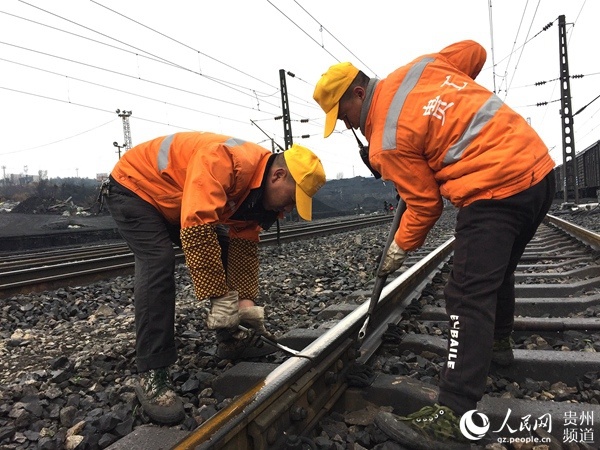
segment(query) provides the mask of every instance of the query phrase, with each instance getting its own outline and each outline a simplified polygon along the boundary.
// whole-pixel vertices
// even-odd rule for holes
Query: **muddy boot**
[[[395,415],[388,412],[379,412],[375,419],[375,423],[381,431],[394,441],[413,450],[454,450],[470,448],[470,441],[463,436],[460,430],[459,419],[450,408],[436,404],[432,406],[427,406],[405,417]]]
[[[167,368],[160,368],[147,371],[140,374],[139,382],[135,386],[135,393],[145,412],[152,420],[158,423],[167,425],[179,423],[184,419],[185,415],[183,404],[181,400],[174,391]]]

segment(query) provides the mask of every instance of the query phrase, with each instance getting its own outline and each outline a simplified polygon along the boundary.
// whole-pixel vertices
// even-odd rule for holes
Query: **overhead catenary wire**
[[[225,70],[215,78],[236,87],[241,88],[238,90],[231,90],[231,94],[220,95],[218,90],[209,88],[206,90],[203,88],[196,90],[195,86],[189,90],[189,85],[184,83],[171,85],[182,88],[185,90],[195,91],[201,95],[208,94],[208,97],[213,97],[226,100],[233,104],[239,105],[243,108],[238,108],[238,106],[223,104],[228,107],[227,111],[217,117],[236,122],[248,124],[248,118],[240,121],[235,117],[241,117],[245,111],[255,110],[261,113],[255,115],[260,116],[252,119],[261,120],[273,120],[269,118],[262,119],[263,113],[269,114],[277,108],[279,112],[279,105],[275,105],[278,102],[270,101],[271,97],[275,98],[279,92],[279,88],[274,86],[270,89],[262,89],[266,86],[256,86],[259,82],[255,80],[247,84],[243,82],[231,83],[231,80],[226,80],[235,72],[240,75],[253,77],[254,75],[251,71],[241,70],[245,68],[240,64],[229,64],[221,58],[213,58],[208,52],[204,52],[203,49],[198,49],[186,44],[185,39],[175,39],[167,32],[170,28],[162,26],[169,21],[157,21],[158,27],[151,27],[152,22],[144,23],[144,20],[139,21],[137,17],[136,9],[132,8],[126,8],[130,5],[115,2],[111,4],[112,0],[93,0],[87,4],[93,4],[90,10],[95,17],[103,16],[106,19],[113,25],[104,34],[109,37],[100,39],[106,41],[112,36],[120,38],[119,40],[123,44],[115,44],[115,42],[100,42],[100,40],[94,40],[99,44],[105,45],[107,54],[110,52],[109,48],[114,48],[115,52],[126,52],[133,56],[130,59],[133,64],[137,63],[138,58],[141,64],[147,64],[143,59],[148,60],[150,64],[155,66],[158,63],[171,67],[170,72],[176,74],[177,70],[189,72],[193,75],[195,73],[200,75],[204,79],[210,80],[216,72],[211,73],[210,67],[202,67],[202,70],[198,69],[201,65],[195,63],[196,56],[199,62],[202,58],[208,65],[211,58],[219,63],[223,63]],[[317,18],[309,12],[312,7],[305,8],[306,1],[297,0],[294,6],[298,6],[298,9],[294,8],[290,11],[286,11],[286,15],[296,24],[301,24],[313,37],[317,35],[313,30],[315,27],[310,26],[310,19],[319,25],[321,35],[325,35],[325,44],[328,50],[334,53],[334,48],[337,49],[339,44],[345,51],[351,53],[355,59],[357,55],[350,49],[351,45],[347,46],[342,43],[342,39],[337,39],[320,21],[321,17]],[[303,108],[310,108],[320,113],[318,106],[308,95],[303,97],[299,97],[302,101],[301,108],[297,108],[292,105],[291,112],[293,116],[292,120],[298,117],[313,117],[316,115],[319,117],[309,119],[310,126],[318,127],[322,127],[323,123],[323,119],[320,115],[311,113],[306,113]],[[71,73],[79,75],[76,77],[69,77],[69,70],[63,71],[68,78],[65,79],[70,83],[68,87],[72,98],[77,99],[79,103],[86,103],[93,107],[93,101],[89,102],[81,101],[83,97],[79,96],[84,92],[77,92],[78,86],[76,82],[71,85],[70,80],[74,80],[78,78],[82,83],[89,79],[93,84],[95,76],[86,76],[85,73],[89,73],[95,75],[91,70],[95,70],[90,65],[90,71],[84,72],[77,69]],[[143,41],[136,42],[125,37],[130,33],[132,37],[144,31],[140,29],[149,30],[157,35],[156,37],[159,41],[158,45],[154,45],[150,44],[154,38]],[[78,16],[76,11],[74,14],[70,14],[71,9],[62,9],[65,12],[64,15],[74,19],[74,23],[80,22],[84,25],[89,25],[93,23],[87,21],[88,17],[85,10],[82,7],[80,12],[84,15]],[[136,93],[136,89],[127,89],[127,86],[132,84],[128,82],[124,83],[117,82],[111,83],[97,83],[97,85],[103,84],[109,86],[116,86],[120,87],[124,94],[137,96],[135,95],[139,93],[144,94],[148,93],[142,93],[141,90]],[[171,106],[178,108],[181,106],[188,108],[186,105],[188,96],[193,101],[194,96],[185,93],[178,97],[183,101],[179,102],[175,100],[161,103],[167,106]],[[24,2],[17,2],[24,5],[36,3],[42,7],[50,10],[54,13],[61,14],[61,9],[41,1],[37,0],[27,0]],[[206,98],[206,101],[195,101],[195,106],[187,110],[194,112],[207,113],[211,109],[202,107],[213,100]],[[177,46],[181,47],[181,49],[187,48],[190,52],[189,54],[190,60],[188,65],[188,59],[183,59],[184,63],[174,57],[177,51]],[[153,91],[150,91],[149,95],[142,95],[138,97],[152,101],[160,102],[161,96],[152,94]],[[71,45],[63,47],[57,47],[57,54],[75,48],[79,45],[74,41],[73,48]],[[164,42],[168,41],[177,45],[170,45],[174,52],[172,54],[170,49],[168,54],[164,49],[168,48],[160,43],[160,38]],[[306,84],[314,84],[303,80],[303,78],[310,79],[314,73],[306,77],[301,77],[306,74],[300,73],[299,76],[294,78]],[[123,18],[131,22],[124,27],[118,25],[124,22],[118,18]],[[306,55],[306,52],[302,52],[302,47],[294,48],[295,53]],[[364,40],[365,36],[360,34],[360,29],[355,32],[352,37],[359,36]],[[517,78],[516,77],[510,86],[511,92],[515,89]],[[494,63],[498,64],[499,59],[497,58],[498,52],[494,50]],[[303,43],[306,47],[310,47],[312,42],[314,46],[314,39],[310,38],[310,42]],[[290,89],[290,98],[296,98],[295,93],[295,89]],[[273,135],[282,133],[277,133],[273,134],[272,131],[275,127],[267,126],[269,133]],[[298,19],[303,19],[304,14],[306,17],[305,22],[309,24],[308,27]],[[183,70],[174,64],[169,64],[174,61],[180,62],[179,66],[183,67]],[[139,68],[145,69],[147,66],[137,64],[139,74],[140,72]],[[156,122],[162,124],[172,122],[168,120],[164,121],[159,120]],[[35,91],[38,89],[29,89],[26,87],[21,91]],[[268,5],[268,9],[274,7],[269,1],[264,4]],[[124,53],[120,58],[125,61],[128,57]],[[32,18],[36,17],[35,13],[31,14],[27,13],[26,15]],[[165,110],[163,115],[167,116],[170,114],[170,110]],[[73,27],[65,25],[63,32],[69,32],[65,29]],[[55,19],[48,19],[48,22],[57,23]],[[591,108],[590,107],[585,112],[586,118]],[[91,39],[82,36],[76,39]],[[52,68],[59,67],[50,62]],[[272,2],[279,6],[284,5],[277,2]],[[168,81],[162,84],[167,85],[172,84]],[[312,55],[318,53],[317,51],[311,51]],[[51,93],[48,97],[61,97],[55,96]],[[151,18],[147,15],[144,15],[143,18]],[[330,34],[333,40],[327,39]],[[523,58],[528,56],[524,51]],[[158,67],[157,73],[163,69]],[[341,131],[336,134],[345,135]],[[113,115],[112,108],[108,111]],[[98,31],[104,31],[99,26]],[[226,55],[226,53],[220,53],[220,56]],[[102,63],[96,65],[102,68]],[[136,113],[142,112],[137,108]],[[93,25],[87,28],[94,29]],[[32,35],[37,35],[35,30]],[[54,86],[49,83],[49,88]],[[60,88],[60,83],[55,84]],[[188,116],[193,118],[193,113]],[[165,12],[170,11],[166,7]],[[13,40],[7,37],[7,41]],[[141,46],[138,42],[144,42]],[[336,47],[330,47],[333,43]],[[137,47],[140,50],[132,50]],[[183,49],[182,54],[187,53]],[[324,53],[328,53],[324,50],[320,50]],[[104,81],[104,78],[96,78]],[[188,77],[189,81],[194,77]],[[153,89],[149,85],[147,89]],[[259,80],[261,77],[254,77]],[[304,11],[300,12],[300,7]],[[202,86],[206,85],[202,81]],[[210,47],[207,45],[208,48],[212,48],[212,44]],[[81,34],[90,34],[86,32]],[[178,35],[175,32],[173,36]],[[495,42],[494,48],[498,42]],[[130,43],[135,46],[129,46]],[[87,44],[86,47],[92,47]],[[13,59],[19,60],[19,57]],[[304,133],[304,130],[298,134]],[[133,13],[127,14],[128,11]],[[135,73],[135,68],[134,71],[129,73]],[[292,71],[298,72],[297,69]],[[205,42],[211,43],[209,40]],[[273,54],[273,58],[277,56]],[[510,75],[510,71],[506,73]],[[97,89],[101,89],[100,85]],[[243,98],[245,100],[237,100]],[[95,9],[93,6],[98,6]],[[167,57],[160,58],[166,55]],[[512,61],[509,56],[509,61]],[[137,107],[133,106],[134,110]],[[9,9],[7,7],[2,9]],[[37,13],[38,17],[41,15]],[[309,41],[308,38],[304,40]],[[128,46],[127,49],[123,47]],[[296,67],[289,68],[296,69]],[[78,17],[81,17],[80,21]],[[144,33],[147,35],[150,33]],[[77,59],[75,56],[73,59]],[[160,116],[160,113],[156,116]],[[287,28],[290,29],[289,25]],[[141,73],[146,74],[142,71]],[[114,15],[114,17],[109,16]],[[297,132],[298,130],[293,130]]]
[[[233,84],[222,80],[218,78],[209,76],[177,64],[165,58],[148,51],[132,45],[114,37],[98,31],[74,21],[24,1],[25,0],[18,0],[22,3],[35,8],[92,32],[137,50],[153,58],[158,61],[162,61],[177,68],[197,74],[213,81],[229,87],[233,86]],[[269,83],[247,74],[234,67],[201,52],[168,36],[142,24],[137,21],[133,21],[137,24],[176,42],[181,45],[196,52],[200,53],[207,57],[243,74],[272,87]],[[106,8],[110,11],[132,21],[134,20],[112,9]],[[99,2],[89,0],[98,5],[103,6]],[[241,92],[247,96],[248,93]],[[96,42],[105,44],[97,40]],[[81,37],[87,39],[86,37],[80,36]]]
[[[215,77],[184,67],[158,55],[127,43],[121,40],[100,32],[77,22],[34,5],[23,0],[18,0],[24,4],[30,6],[72,24],[115,41],[139,51],[144,54],[136,53],[116,46],[68,31],[15,15],[9,13],[5,13],[17,18],[30,21],[38,25],[43,26],[103,45],[105,45],[115,49],[169,65],[194,74],[227,87],[247,96],[256,97],[258,91],[254,88],[247,87],[219,78]],[[90,0],[94,3],[105,8],[111,12],[129,20],[159,35],[217,62],[229,68],[268,86],[278,92],[279,88],[263,80],[209,55],[198,50],[159,31],[145,25],[118,12],[113,9],[105,7],[96,1]],[[265,98],[275,94],[265,94],[260,97]],[[291,98],[298,98],[291,94]],[[305,99],[300,99],[304,103]]]
[[[1,154],[11,154],[24,152],[37,149],[67,141],[68,140],[73,138],[90,132],[91,131],[99,129],[105,126],[118,120],[118,119],[111,120],[83,131],[70,136],[42,144],[31,147],[18,150],[4,152]],[[1,90],[6,88],[0,87]],[[83,104],[79,106],[84,106]]]
[[[504,98],[506,98],[510,89],[511,85],[518,70],[519,63],[522,57],[525,48],[525,44],[519,49],[521,50],[514,69],[510,82],[507,82],[508,77],[506,73],[504,80],[506,83],[507,81],[505,92]],[[528,29],[527,34],[524,40],[526,44],[528,41],[528,37],[531,31],[531,27],[533,26],[533,22],[536,16],[541,0],[538,0],[538,3],[536,7]],[[518,35],[523,24],[524,14],[523,14],[517,31],[517,35],[513,44],[513,50],[510,54],[511,58],[515,52],[515,48],[517,40]],[[525,8],[526,9],[529,2],[527,2]],[[509,59],[509,63],[507,63],[507,68],[510,61],[510,57]]]
[[[541,0],[538,0],[532,17],[529,22],[530,23],[528,32],[523,44],[517,48],[518,36],[524,23],[525,13],[528,7],[529,1],[525,4],[516,36],[513,42],[513,47],[506,58],[508,60],[500,88],[496,86],[496,71],[495,52],[492,46],[494,88],[496,93],[502,92],[502,85],[505,85],[504,94],[505,101],[510,91],[517,88],[513,84],[519,69],[520,62],[524,55],[525,46],[539,36],[545,31],[549,30],[558,20],[557,18],[547,24],[538,32],[529,38],[534,19],[539,15],[539,9],[541,5]],[[548,106],[559,101],[550,99],[530,104],[520,106],[522,107],[533,107]],[[510,65],[511,57],[519,50],[519,57],[510,77],[510,82],[508,72]],[[552,82],[560,82],[559,77],[546,81],[533,83],[518,87],[519,88],[534,86],[540,86]],[[575,19],[572,23],[573,29],[582,12],[586,2],[584,0]],[[490,30],[493,29],[492,13],[491,12],[492,4],[491,0],[488,3],[490,11]],[[582,78],[584,75],[571,75],[570,79]],[[573,33],[571,32],[568,37],[568,45],[572,39]],[[548,96],[553,97],[556,84]],[[585,107],[577,111],[577,113],[581,112]],[[493,31],[491,37],[493,43]]]
[[[300,30],[310,39],[318,45],[332,57],[337,61],[341,61],[330,52],[330,51],[326,49],[320,44],[301,27],[279,8],[273,4],[270,0],[266,1],[271,5],[279,12],[285,17]]]
[[[497,94],[496,83],[496,68],[495,57],[494,40],[493,25],[492,4],[492,0],[488,0],[488,17],[490,33],[490,40],[491,46],[490,44],[492,59],[492,74],[493,92]]]
[[[119,39],[115,38],[69,19],[33,5],[22,0],[18,1],[32,7],[36,8],[46,13],[92,32],[100,35],[143,53],[141,54],[137,53],[100,41],[39,22],[35,21],[30,21],[39,25],[51,28],[55,30],[75,36],[79,38],[89,40],[98,44],[108,46],[114,49],[130,53],[142,57],[166,64],[197,75],[222,85],[229,88],[238,90],[243,95],[253,96],[251,92],[245,92],[237,88],[243,87],[234,83],[210,76],[175,63],[167,59],[145,50],[127,43]],[[256,79],[272,88],[276,88],[275,87],[257,78]],[[15,17],[29,21],[28,19],[13,15]],[[214,59],[222,64],[227,65],[216,59]],[[249,87],[244,90],[251,91]],[[9,14],[2,11],[2,13]],[[163,36],[165,34],[159,33]],[[115,12],[114,10],[109,10]]]
[[[109,110],[66,100],[32,93],[20,90],[12,89],[0,86],[1,90],[9,91],[31,96],[68,104],[88,109],[114,114],[114,110]],[[94,127],[87,130],[86,132],[78,133],[69,137],[51,142],[44,145],[39,145],[24,149],[17,150],[1,151],[0,155],[4,155],[16,153],[26,150],[31,150],[41,148],[46,145],[51,145],[83,134],[99,128],[100,127]],[[137,120],[162,125],[174,126],[180,129],[188,131],[200,131],[186,126],[174,124],[148,118],[137,115],[133,117]],[[239,120],[228,118],[223,116],[215,115],[215,117],[235,121],[239,123],[245,123]],[[101,126],[114,122],[112,120]]]
[[[89,0],[92,2],[126,19],[135,23],[140,26],[160,35],[199,54],[223,65],[228,68],[266,85],[272,88],[276,88],[276,87],[265,81],[246,72],[205,53],[166,34],[146,25],[104,5],[95,0]]]
[[[42,54],[99,70],[127,78],[130,78],[158,86],[167,88],[184,93],[196,96],[242,108],[253,109],[247,106],[237,103],[195,92],[140,77],[136,77],[128,74],[73,60],[41,52],[37,52],[33,50],[20,47],[21,49],[33,51]],[[55,75],[66,77],[88,84],[119,92],[127,93],[136,96],[144,98],[151,98],[127,91],[102,84],[58,73],[48,70],[20,63],[3,58],[0,58],[3,61],[31,68],[32,69],[54,74]],[[167,102],[163,100],[154,100],[163,103],[175,104]],[[277,107],[277,105],[265,102],[272,106]],[[4,42],[0,42],[0,44],[11,45]]]
[[[102,45],[106,45],[117,50],[132,53],[134,53],[124,49],[102,42],[64,30],[34,21],[9,13],[4,13],[6,14],[22,20],[28,20],[37,25],[44,26],[75,36],[82,39],[86,39]],[[61,59],[79,64],[87,65],[87,66],[98,70],[107,71],[127,77],[133,78],[151,83],[156,83],[150,80],[144,80],[140,77],[133,77],[130,75],[122,73],[97,66],[83,63],[65,58]],[[247,106],[232,102],[228,102],[220,98],[206,96],[197,92],[188,91],[187,93],[206,97],[216,101],[227,103],[233,106],[248,108]],[[150,57],[143,55],[136,54],[136,56],[147,57],[153,60],[174,66],[186,70],[190,70],[178,65],[176,65],[160,57]],[[169,102],[159,101],[164,104],[170,104],[180,108],[184,108],[211,115],[215,117],[223,118],[223,115],[216,115],[195,109],[189,108]],[[103,86],[104,88],[111,89],[110,87],[81,79],[79,81],[90,84],[94,84],[97,86]],[[47,13],[68,21],[72,23],[77,23],[45,10],[41,10]],[[167,85],[163,83],[157,83],[157,85],[174,89],[179,89],[176,87]],[[62,101],[59,99],[53,98],[49,96],[39,96],[51,100],[55,100]],[[102,110],[102,108],[96,108],[85,105],[77,105],[87,107],[91,109]],[[266,103],[275,108],[279,109],[278,105],[267,102]],[[210,79],[215,80],[216,78],[202,74],[198,74]],[[148,119],[145,120],[156,123],[164,123],[164,122]],[[132,95],[147,98],[147,96],[140,96],[131,92],[126,92]],[[235,121],[241,123],[245,122],[225,117],[226,119]],[[76,25],[81,26],[87,29],[96,32],[90,28],[79,24]],[[46,55],[57,58],[62,58],[60,57],[55,55],[51,55],[46,53]],[[252,94],[256,99],[256,90],[252,90]],[[35,5],[32,5],[26,2],[21,2],[27,5],[35,7]],[[35,52],[35,50],[22,48],[22,49]],[[117,41],[126,45],[128,45],[122,41],[118,40]],[[26,93],[34,96],[37,94],[30,93]],[[183,129],[190,129],[186,127],[180,127]],[[12,45],[14,44],[4,43],[6,45]],[[239,91],[243,94],[249,95],[244,92]],[[66,101],[69,103],[74,104],[76,103]],[[34,68],[36,67],[30,66],[28,67],[36,69]],[[266,95],[261,97],[266,99]],[[13,90],[14,92],[18,92],[18,90]],[[106,36],[105,34],[101,33],[101,35]],[[37,69],[41,71],[45,69]],[[123,89],[119,91],[125,92]],[[266,100],[262,100],[264,104]],[[152,53],[146,52],[146,53],[150,54]],[[7,60],[5,61],[9,62],[11,61]],[[73,76],[71,79],[75,79]],[[116,90],[113,87],[112,90]],[[258,80],[255,76],[254,78]]]
[[[366,68],[370,70],[376,77],[378,77],[377,73],[372,69],[357,56],[325,27],[324,27],[320,21],[319,21],[311,14],[296,0],[293,1],[310,17],[324,30],[337,42],[353,56],[358,61]]]

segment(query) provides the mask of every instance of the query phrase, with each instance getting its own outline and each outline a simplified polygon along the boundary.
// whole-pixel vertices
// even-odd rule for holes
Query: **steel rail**
[[[127,251],[123,252],[111,245],[107,256],[98,257],[99,251],[95,246],[91,252],[91,258],[86,256],[79,248],[71,258],[68,252],[62,256],[53,255],[50,259],[39,258],[34,265],[19,265],[15,263],[13,271],[10,267],[0,266],[0,296],[6,296],[56,288],[63,286],[68,282],[77,283],[91,282],[109,277],[133,273],[134,267],[134,255],[124,246]],[[275,232],[263,233],[259,246],[274,245],[280,242],[288,242],[316,236],[343,232],[386,223],[392,220],[392,216],[384,216],[380,215],[356,219],[306,225],[283,231],[278,236]],[[180,262],[184,260],[183,252],[179,247],[175,247],[176,260]]]
[[[359,329],[368,312],[369,304],[363,303],[296,355],[289,358],[243,395],[239,397],[174,446],[175,450],[194,449],[246,449],[261,450],[281,448],[287,436],[298,435],[311,429],[342,395],[347,387],[345,374],[354,366],[366,362],[381,341],[381,335],[390,321],[398,322],[407,304],[418,295],[451,254],[453,239],[450,239],[385,286],[372,316],[373,328],[360,347],[356,346]]]
[[[362,342],[358,341],[357,334],[368,313],[369,303],[364,303],[342,319],[318,339],[279,366],[249,391],[242,395],[173,447],[173,450],[194,449],[245,449],[268,450],[282,447],[287,436],[306,434],[343,394],[348,385],[345,381],[345,375],[351,366],[365,365],[380,346],[382,334],[386,331],[389,323],[398,323],[405,308],[421,292],[452,254],[453,237],[413,265],[383,288],[380,299],[372,315],[372,331]],[[599,236],[588,231],[550,216],[546,222],[593,247]],[[540,329],[549,328],[597,328],[597,320],[568,323],[563,320],[550,324],[533,321],[516,326],[527,326]],[[298,411],[304,412],[298,417]]]
[[[564,231],[568,234],[590,246],[595,250],[600,250],[600,234],[591,231],[552,215],[547,215],[545,219],[544,218],[545,223],[549,225]]]
[[[60,262],[103,256],[130,252],[125,242],[115,242],[106,244],[96,244],[74,247],[64,247],[57,249],[47,249],[42,251],[14,254],[0,255],[0,269],[14,269],[32,266],[40,266]],[[304,223],[300,225],[288,225],[280,230],[279,235],[285,238],[289,236],[300,235],[299,230],[310,230],[317,232],[330,228],[334,230],[344,226],[358,227],[375,225],[385,223],[391,220],[391,216],[379,215],[356,218],[314,223]],[[268,242],[276,242],[277,232],[270,231],[261,233],[261,239]]]
[[[45,252],[22,254],[5,257],[0,257],[0,270],[5,271],[22,269],[45,265],[92,258],[107,256],[112,256],[130,252],[126,244],[122,242],[115,243],[65,249],[63,248]]]

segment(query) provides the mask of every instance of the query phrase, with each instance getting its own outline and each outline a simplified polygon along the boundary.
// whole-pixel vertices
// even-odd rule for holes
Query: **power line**
[[[341,61],[336,57],[328,50],[322,45],[320,44],[301,27],[282,11],[269,0],[266,1],[285,17],[300,30],[308,37],[325,51],[337,61]]]
[[[219,82],[219,79],[191,70],[160,57],[154,54],[128,44],[84,25],[21,0],[22,3],[73,24],[123,44],[141,51],[153,57],[149,57],[135,53],[136,56],[150,59],[156,62],[163,63],[204,77],[210,80]],[[249,108],[238,103],[231,102],[197,93],[183,90],[164,84],[142,79],[139,77],[133,77],[123,73],[76,61],[67,58],[63,58],[43,52],[38,53],[75,63],[84,65],[98,70],[102,70],[123,76],[133,78],[165,87],[208,98],[215,101],[224,103],[239,107]],[[29,21],[37,25],[46,27],[84,39],[121,51],[134,54],[134,53],[128,50],[83,36],[45,24],[18,16],[10,13],[4,13],[19,19]],[[94,1],[94,3],[143,27],[149,29],[163,37],[171,40],[190,49],[191,47],[139,22],[128,17],[112,9],[107,8],[99,3]],[[204,55],[228,67],[274,88],[273,86],[236,68],[208,55]],[[260,104],[259,97],[256,90],[252,89],[251,93],[241,91],[235,90],[247,96],[253,96],[257,101],[257,109],[260,110]],[[264,101],[265,95],[261,95],[262,102],[278,109],[278,105]],[[235,84],[228,82],[222,82],[230,88]],[[109,88],[96,83],[90,83],[107,88]],[[26,49],[30,51],[37,52],[36,50]],[[4,43],[8,46],[13,44]],[[88,81],[78,79],[83,82]],[[25,48],[16,46],[18,48]]]
[[[0,89],[25,95],[36,97],[67,104],[107,113],[114,114],[114,110],[109,110],[92,106],[43,95],[33,93],[9,88],[0,85]],[[170,126],[176,128],[189,131],[199,131],[199,130],[183,126],[143,117],[135,115],[135,120],[137,120],[160,125]],[[101,127],[96,127],[87,131],[47,144],[30,148],[24,150],[29,150],[38,148],[60,142],[94,130]],[[222,119],[236,122],[242,124],[246,124],[247,122],[219,115],[210,114],[213,116]],[[16,151],[1,152],[0,155],[4,155],[8,154],[17,153],[23,150]],[[103,126],[117,119],[114,119],[100,126]]]
[[[100,125],[64,138],[36,146],[23,149],[5,152],[1,152],[0,155],[4,155],[20,153],[31,150],[33,150],[45,147],[69,140],[71,139],[88,133],[103,127],[115,121],[117,119],[113,119]],[[0,86],[0,89],[7,89],[5,88]],[[77,106],[83,106],[82,104]]]
[[[90,0],[91,2],[96,4],[126,19],[135,23],[140,26],[145,28],[166,38],[193,51],[221,64],[228,68],[240,73],[248,77],[265,84],[272,88],[276,88],[276,87],[267,82],[245,72],[235,67],[209,55],[198,50],[157,30],[146,25],[123,14],[104,5],[94,0]]]
[[[128,78],[131,78],[161,87],[164,87],[184,93],[196,96],[242,108],[251,109],[255,109],[247,106],[218,98],[209,96],[195,92],[153,81],[139,77],[135,77],[124,73],[91,65],[45,53],[21,47],[18,48],[64,60],[114,74]],[[156,99],[138,94],[132,92],[93,82],[63,74],[21,63],[3,58],[0,58],[0,60],[32,69],[67,78],[113,91],[125,93],[136,97],[148,99],[161,103],[182,107],[166,101]],[[2,44],[13,46],[15,45],[0,42]],[[272,106],[277,107],[277,105],[265,102]],[[198,113],[203,111],[196,110]]]
[[[513,72],[513,76],[511,79],[510,83],[507,84],[505,95],[505,99],[508,94],[511,85],[517,72],[518,67],[522,57],[525,46],[522,46],[515,68]],[[538,0],[538,3],[535,9],[535,11],[530,23],[530,25],[525,38],[526,43],[528,41],[528,37],[531,31],[533,24],[533,20],[534,20],[540,5],[541,0]],[[548,24],[550,25],[545,26],[542,31],[546,31],[553,24]],[[537,36],[542,32],[538,32]],[[518,28],[520,29],[521,24]]]
[[[37,9],[43,12],[102,36],[115,41],[144,53],[146,55],[137,53],[103,42],[84,36],[39,22],[1,11],[3,13],[14,17],[23,20],[83,39],[140,57],[171,66],[197,75],[231,89],[243,95],[255,97],[256,89],[249,88],[238,84],[202,73],[185,67],[138,47],[132,45],[67,18],[43,9],[22,0],[18,0],[22,3]],[[112,9],[106,7],[97,2],[94,2],[110,11],[160,35],[198,53],[242,74],[260,82],[274,89],[278,88],[267,82],[251,75],[200,51],[191,47],[139,22],[124,15]],[[266,94],[262,97],[267,97],[270,95]]]
[[[25,2],[22,0],[18,0],[23,3],[60,19],[117,42],[144,53],[151,56],[142,55],[115,46],[64,30],[14,15],[13,16],[21,19],[30,21],[38,25],[43,26],[68,34],[119,50],[125,52],[166,64],[200,76],[229,88],[233,89],[244,95],[253,96],[248,92],[240,91],[234,88],[240,86],[230,82],[198,72],[175,63],[164,58],[115,38],[69,19]],[[258,80],[272,87],[274,87],[263,81]],[[243,88],[249,91],[251,88]],[[13,15],[8,13],[5,14]]]
[[[375,71],[373,70],[365,63],[359,58],[338,39],[326,28],[322,24],[321,22],[314,18],[314,16],[309,13],[304,7],[299,4],[297,0],[294,0],[295,3],[320,26],[320,28],[324,30],[333,38],[357,60],[361,63],[361,65],[368,69],[377,77],[378,77]]]

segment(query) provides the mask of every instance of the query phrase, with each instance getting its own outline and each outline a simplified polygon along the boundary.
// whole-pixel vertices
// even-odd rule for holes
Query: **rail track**
[[[0,297],[24,293],[38,292],[57,288],[70,284],[82,284],[120,275],[133,273],[134,263],[133,255],[124,242],[114,242],[100,245],[89,245],[82,247],[72,247],[36,252],[20,253],[8,253],[0,256]],[[279,233],[275,231],[266,232],[261,235],[261,245],[274,245],[278,243],[353,230],[390,222],[393,218],[388,215],[372,215],[374,216],[353,217],[349,219],[326,220],[308,224],[304,223],[282,227]],[[176,246],[176,259],[183,262],[183,251]]]
[[[373,314],[365,340],[357,339],[369,305],[349,295],[348,303],[330,306],[319,313],[320,326],[290,329],[278,342],[294,350],[295,356],[280,352],[274,363],[272,358],[241,362],[227,368],[212,384],[212,389],[230,402],[191,432],[166,427],[148,426],[137,429],[111,445],[110,450],[159,449],[268,449],[347,448],[349,442],[361,443],[359,448],[372,449],[387,439],[373,427],[373,413],[383,407],[402,415],[431,402],[436,393],[436,374],[444,359],[447,327],[442,291],[452,260],[452,239],[445,238],[434,247],[424,248],[410,256],[404,272],[389,281]],[[550,442],[552,448],[597,448],[600,430],[596,423],[600,415],[599,351],[600,347],[600,236],[552,216],[548,217],[523,257],[517,273],[517,318],[515,322],[515,363],[508,368],[492,367],[490,371],[490,388],[477,410],[489,418],[492,432],[505,441],[504,448],[520,448],[509,443]]]
[[[319,448],[314,442],[323,431],[321,424],[331,414],[368,418],[359,423],[367,424],[374,410],[385,406],[399,414],[406,414],[433,401],[437,390],[433,376],[422,376],[418,366],[440,366],[446,351],[445,334],[447,329],[442,292],[445,277],[451,265],[453,237],[434,249],[425,249],[412,256],[405,271],[385,286],[365,339],[361,342],[356,338],[367,314],[368,304],[337,306],[323,312],[322,319],[344,316],[317,330],[292,330],[279,342],[301,351],[280,364],[240,363],[225,373],[214,386],[235,400],[191,433],[173,444],[173,449],[266,449]],[[488,392],[477,409],[487,416],[495,436],[508,449],[514,443],[543,443],[561,448],[595,448],[600,439],[600,390],[577,401],[562,401],[561,390],[574,390],[588,379],[596,381],[600,364],[599,317],[586,315],[584,311],[600,303],[600,236],[549,215],[526,251],[517,273],[517,317],[515,323],[515,339],[518,344],[514,364],[507,368],[491,367],[490,376],[501,375],[517,384],[546,386],[542,393],[516,398],[508,392]],[[580,351],[562,351],[559,342],[569,333],[581,342]],[[547,346],[526,346],[532,340]],[[409,357],[401,361],[400,354]]]

